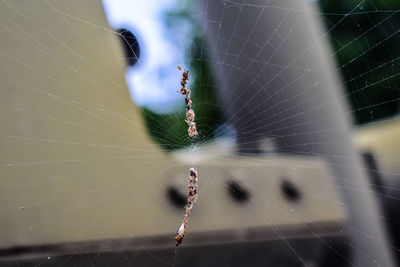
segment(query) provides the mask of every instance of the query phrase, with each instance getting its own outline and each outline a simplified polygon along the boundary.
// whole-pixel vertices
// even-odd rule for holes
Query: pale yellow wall
[[[400,157],[400,118],[395,117],[390,119],[384,120],[359,127],[355,131],[355,137],[354,139],[358,147],[361,152],[368,152],[372,153],[378,165],[379,170],[385,179],[385,182],[391,185],[398,185],[398,175],[400,171],[399,159]]]
[[[1,3],[0,28],[1,47],[0,52],[0,126],[0,248],[17,244],[34,244],[126,236],[149,233],[153,230],[148,223],[155,215],[156,209],[146,207],[152,195],[140,192],[150,192],[166,165],[166,155],[151,142],[145,131],[141,115],[130,99],[124,78],[125,64],[118,36],[108,27],[100,1],[10,1]],[[145,215],[140,211],[147,208]]]

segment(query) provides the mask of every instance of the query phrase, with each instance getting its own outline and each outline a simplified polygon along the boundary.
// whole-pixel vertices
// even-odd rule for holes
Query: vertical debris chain
[[[182,223],[176,234],[175,238],[176,242],[176,246],[179,246],[182,242],[185,235],[188,222],[190,214],[190,212],[193,206],[197,201],[198,197],[197,190],[198,175],[196,170],[194,168],[190,168],[189,170],[188,187],[188,198],[184,218]]]
[[[189,73],[188,71],[184,71],[182,75],[181,84],[182,87],[179,92],[184,95],[185,95],[186,115],[186,120],[185,120],[189,127],[188,130],[188,134],[191,138],[192,137],[198,134],[196,127],[195,120],[194,122],[195,114],[192,108],[192,102],[190,98],[190,90],[186,88],[187,81],[189,80]],[[179,65],[178,67],[180,69],[181,69]]]
[[[189,168],[188,187],[188,195],[187,204],[185,208],[185,213],[183,221],[175,236],[176,246],[179,246],[182,242],[185,235],[189,219],[191,209],[192,209],[198,198],[197,190],[198,182],[198,172],[193,168]],[[190,98],[190,90],[185,87],[189,78],[189,71],[184,71],[182,75],[181,84],[182,87],[180,91],[181,94],[185,95],[186,115],[186,120],[185,120],[189,127],[188,130],[188,136],[192,137],[198,134],[194,120],[195,114],[192,108],[192,102]],[[177,69],[181,70],[180,65]]]

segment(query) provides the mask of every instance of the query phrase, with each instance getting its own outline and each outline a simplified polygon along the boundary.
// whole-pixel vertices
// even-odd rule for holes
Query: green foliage
[[[165,16],[166,24],[171,34],[180,32],[183,24],[190,29],[190,40],[183,40],[189,44],[188,48],[185,52],[185,56],[187,60],[186,64],[189,70],[189,87],[191,91],[192,106],[196,116],[195,119],[199,135],[194,138],[189,138],[187,132],[188,127],[185,121],[186,116],[184,102],[184,96],[182,96],[182,106],[178,111],[168,114],[159,114],[145,107],[141,108],[147,128],[151,137],[167,151],[171,151],[189,146],[194,142],[203,142],[211,140],[214,136],[215,130],[226,120],[218,98],[215,79],[208,60],[206,50],[204,49],[205,37],[201,28],[190,16],[188,8],[183,5],[178,5],[176,9],[172,10]],[[180,88],[180,80],[176,80],[176,86],[177,92]],[[176,42],[183,41],[177,35]]]
[[[208,63],[204,60],[193,60],[190,65],[190,71],[197,73],[196,77],[192,83],[192,93],[191,97],[193,102],[193,108],[196,114],[195,120],[200,135],[193,141],[201,142],[208,141],[214,137],[214,133],[218,126],[224,122],[225,117],[218,101],[218,98],[214,84],[212,74]],[[188,127],[185,121],[185,108],[183,104],[180,111],[168,114],[159,114],[145,107],[142,108],[143,117],[148,130],[151,137],[165,149],[169,151],[182,148],[191,145],[193,140],[188,137],[187,131]],[[198,48],[192,47],[192,53],[201,53]],[[182,103],[184,103],[184,96],[182,96]],[[177,81],[177,86],[179,89],[179,81]]]
[[[160,144],[163,149],[170,151],[184,147],[190,145],[190,141],[187,134],[187,126],[185,122],[185,111],[171,114],[159,114],[145,107],[142,107],[142,113],[144,118],[145,124],[150,135],[156,143]]]
[[[375,1],[371,0],[321,0],[320,3],[326,27],[330,32],[331,43],[342,75],[352,108],[356,123],[364,123],[395,115],[399,110],[399,104],[400,92],[399,88],[400,76],[400,65],[399,61],[400,53],[400,36],[398,32],[400,28],[400,19],[398,10],[400,10],[400,1],[396,0]]]

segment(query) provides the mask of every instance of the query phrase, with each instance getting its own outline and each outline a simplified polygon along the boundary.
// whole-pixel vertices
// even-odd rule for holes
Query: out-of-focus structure
[[[203,146],[200,152],[180,151],[168,155],[151,141],[146,132],[139,112],[131,102],[124,80],[123,49],[117,33],[108,27],[100,1],[72,1],[40,2],[2,2],[1,31],[0,114],[1,180],[0,261],[2,265],[59,264],[66,262],[84,265],[121,265],[134,259],[135,252],[146,251],[147,259],[134,265],[163,265],[163,259],[175,250],[173,237],[181,217],[187,170],[194,163],[201,174],[199,204],[192,216],[190,233],[174,264],[184,266],[188,263],[230,265],[220,256],[231,257],[240,249],[254,256],[236,264],[255,264],[270,263],[275,266],[299,266],[324,259],[328,240],[339,240],[354,247],[353,252],[340,251],[339,255],[359,266],[374,266],[373,258],[383,266],[393,266],[389,251],[381,244],[387,242],[375,200],[368,192],[368,179],[357,151],[352,144],[350,122],[345,116],[334,116],[346,110],[332,62],[326,56],[329,47],[319,39],[323,32],[316,16],[286,18],[287,22],[281,31],[291,32],[293,24],[297,27],[286,41],[274,40],[273,33],[284,15],[279,9],[267,10],[254,22],[257,17],[250,6],[244,6],[237,27],[232,28],[229,13],[236,9],[222,9],[223,1],[199,2],[199,8],[207,9],[205,22],[222,21],[220,25],[206,23],[216,71],[220,77],[221,93],[227,101],[232,121],[238,132],[238,143],[214,143]],[[269,69],[269,76],[260,75],[257,82],[250,86],[259,68],[251,68],[247,59],[231,56],[242,50],[272,60],[284,68]],[[257,49],[233,37],[228,45],[215,36],[241,36],[244,31],[251,38],[269,38],[275,49]],[[296,96],[304,91],[315,96],[308,103],[296,104]],[[260,144],[264,139],[271,140],[273,153],[260,153]],[[311,10],[310,1],[289,2],[296,8]],[[271,105],[270,114],[277,114],[266,119],[260,106]],[[360,131],[360,143],[367,148],[366,135]],[[239,117],[248,124],[235,124],[235,117]],[[260,26],[249,32],[247,25]],[[372,242],[364,232],[369,233],[377,242]],[[380,156],[381,145],[373,149]],[[223,247],[227,250],[223,253],[215,247]],[[315,80],[325,81],[316,87]],[[323,142],[337,143],[333,147]],[[251,113],[244,106],[252,106]],[[203,258],[206,252],[210,259]],[[223,60],[230,64],[219,64]]]

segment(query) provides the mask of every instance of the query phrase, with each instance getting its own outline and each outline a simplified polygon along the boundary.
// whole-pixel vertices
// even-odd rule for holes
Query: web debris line
[[[190,98],[190,90],[186,88],[186,85],[189,78],[189,73],[188,71],[184,71],[182,75],[181,83],[182,87],[180,91],[179,92],[185,96],[186,116],[186,120],[185,120],[189,127],[188,130],[188,134],[191,138],[192,137],[198,134],[194,120],[195,114],[192,108],[192,102]],[[181,69],[180,65],[179,67],[178,65],[178,69]]]
[[[186,232],[187,225],[189,220],[190,212],[194,205],[197,201],[198,197],[197,191],[198,175],[197,171],[193,168],[189,168],[188,187],[188,196],[187,203],[185,209],[185,213],[183,221],[176,234],[175,238],[176,242],[176,246],[179,246],[182,242]],[[188,70],[183,72],[181,82],[182,89],[179,92],[185,96],[186,116],[186,122],[189,126],[188,131],[188,136],[192,137],[198,134],[194,120],[195,115],[192,106],[192,102],[190,98],[190,90],[185,87],[189,78],[189,74]],[[180,65],[177,69],[181,70]]]
[[[198,176],[197,172],[194,168],[190,168],[189,170],[188,187],[188,199],[186,207],[186,209],[184,217],[183,222],[178,230],[176,235],[175,238],[176,242],[176,246],[179,246],[182,242],[185,235],[188,222],[190,214],[190,211],[195,203],[196,203],[198,198],[197,189]]]

